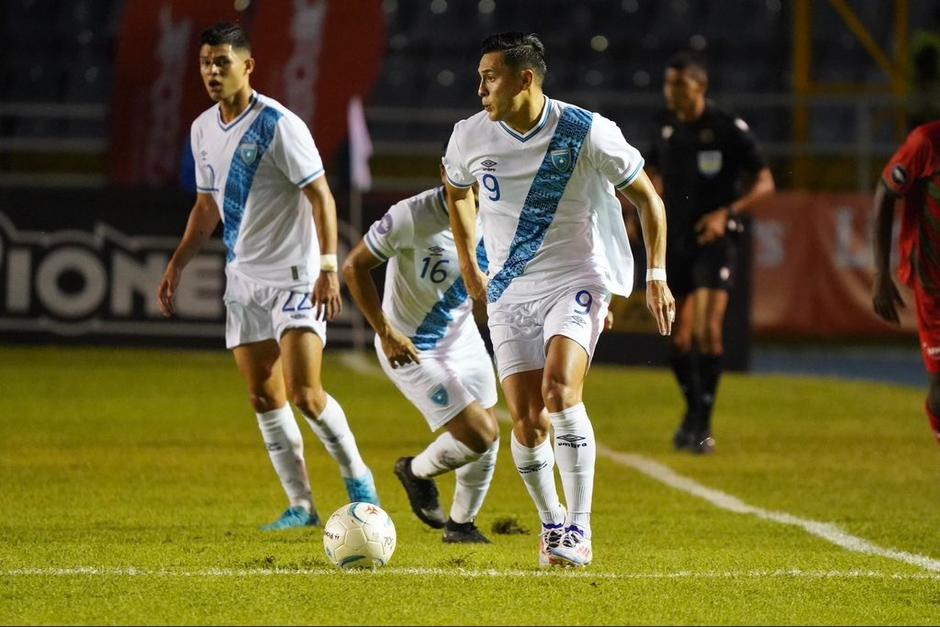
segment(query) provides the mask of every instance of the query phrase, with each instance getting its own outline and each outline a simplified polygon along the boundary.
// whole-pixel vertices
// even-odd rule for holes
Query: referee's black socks
[[[704,434],[711,434],[711,422],[712,412],[715,402],[718,385],[722,371],[722,355],[709,355],[701,354],[698,359],[698,373],[701,383],[701,393],[700,400],[701,406],[699,431]]]
[[[691,430],[695,428],[696,419],[702,394],[701,380],[695,350],[680,351],[673,348],[670,353],[670,363],[680,388],[685,398],[687,406],[682,425],[683,430]]]

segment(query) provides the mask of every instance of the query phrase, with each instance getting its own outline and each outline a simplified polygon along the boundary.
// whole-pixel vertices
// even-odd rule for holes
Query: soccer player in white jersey
[[[444,543],[489,543],[474,523],[491,483],[499,444],[499,429],[493,409],[498,399],[492,363],[472,316],[472,305],[461,278],[443,187],[436,187],[395,204],[370,229],[346,259],[343,269],[348,288],[375,332],[375,349],[384,372],[424,416],[432,431],[445,429],[437,439],[415,457],[402,457],[396,462],[395,471],[406,491],[413,511],[428,526],[444,529]],[[445,521],[433,477],[455,470],[456,488],[449,518]],[[381,302],[370,270],[387,261],[384,296]],[[478,245],[479,265],[486,267],[484,250]]]
[[[648,258],[646,301],[662,335],[669,335],[676,308],[665,277],[666,228],[663,204],[643,170],[643,160],[610,119],[544,96],[542,86],[546,69],[543,45],[536,35],[501,33],[483,41],[478,93],[484,110],[456,124],[445,157],[451,221],[465,283],[472,298],[486,301],[499,376],[513,420],[512,456],[538,510],[543,525],[539,554],[539,565],[585,566],[593,557],[590,520],[596,450],[593,429],[582,400],[583,383],[613,293],[628,295],[633,284],[633,261],[615,188],[638,208]],[[489,266],[487,275],[476,261],[476,212],[472,183],[480,182],[479,214]],[[559,501],[554,481],[554,466],[557,461],[568,511]],[[554,452],[548,439],[550,427],[554,432]]]
[[[319,524],[303,454],[303,440],[288,399],[298,408],[340,468],[350,500],[379,503],[371,472],[362,459],[342,408],[322,387],[320,372],[327,323],[341,311],[336,255],[337,237],[336,208],[316,146],[304,121],[278,103],[252,90],[248,81],[254,66],[248,39],[240,25],[220,23],[202,32],[199,59],[203,82],[214,105],[192,123],[191,138],[196,167],[197,197],[181,241],[170,260],[158,291],[162,314],[171,317],[182,270],[206,242],[221,219],[227,252],[225,304],[227,309],[226,342],[245,381],[269,456],[290,502],[288,509],[264,530],[278,530]]]

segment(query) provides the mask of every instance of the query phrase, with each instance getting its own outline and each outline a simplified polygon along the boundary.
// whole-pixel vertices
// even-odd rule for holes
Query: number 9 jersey
[[[633,285],[633,260],[615,190],[631,185],[645,165],[640,153],[625,140],[618,126],[607,118],[546,97],[541,116],[533,128],[522,135],[504,123],[490,121],[485,110],[456,124],[443,160],[450,185],[462,188],[480,182],[480,214],[486,251],[490,262],[488,302],[527,302],[547,295],[562,285],[600,284],[615,294],[629,295]]]

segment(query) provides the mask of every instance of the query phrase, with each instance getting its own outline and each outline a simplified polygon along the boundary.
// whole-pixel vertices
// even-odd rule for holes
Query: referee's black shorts
[[[706,245],[694,245],[672,253],[667,246],[667,269],[668,284],[673,295],[677,298],[684,298],[699,289],[708,289],[729,291],[733,288],[736,271],[737,247],[733,238],[725,237]]]

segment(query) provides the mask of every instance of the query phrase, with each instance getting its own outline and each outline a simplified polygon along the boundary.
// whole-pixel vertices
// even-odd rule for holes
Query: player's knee
[[[675,333],[670,337],[670,342],[672,350],[675,353],[681,354],[691,352],[692,348],[692,338],[691,334],[679,333]]]
[[[548,436],[550,428],[550,423],[546,414],[543,409],[537,409],[533,407],[528,410],[513,416],[513,429],[518,441],[525,446],[530,447],[534,447]]]
[[[577,389],[572,386],[565,381],[553,378],[549,378],[543,383],[542,390],[543,402],[550,412],[557,412],[568,407],[575,405],[579,402]]]
[[[721,354],[723,350],[722,325],[720,321],[718,322],[711,322],[705,327],[704,332],[700,339],[700,351],[706,354]]]
[[[479,452],[484,452],[490,448],[499,438],[499,429],[497,421],[490,411],[484,411],[486,419],[481,421],[477,426],[476,433],[481,449]]]
[[[310,387],[302,387],[291,392],[291,402],[300,412],[306,416],[316,419],[322,414],[326,406],[327,399],[325,391],[321,388],[317,389]]]
[[[256,413],[263,413],[277,409],[283,405],[283,402],[278,402],[279,399],[274,398],[273,396],[264,392],[249,392],[249,400],[253,408]]]

